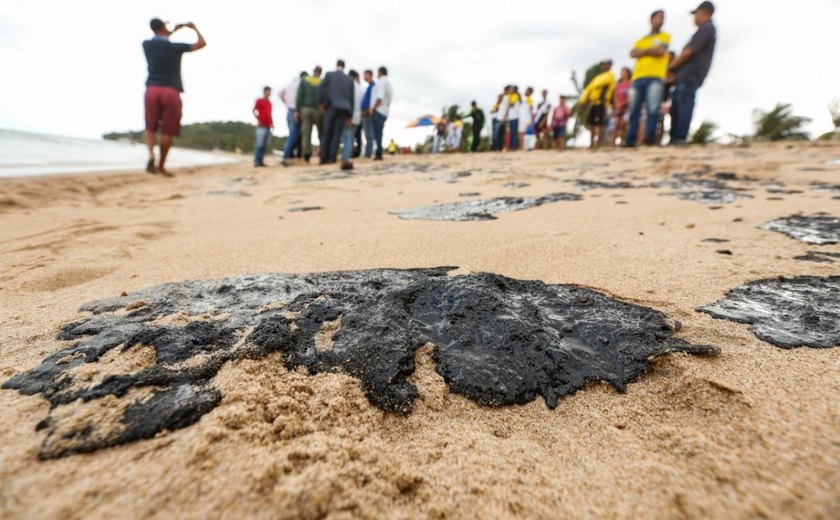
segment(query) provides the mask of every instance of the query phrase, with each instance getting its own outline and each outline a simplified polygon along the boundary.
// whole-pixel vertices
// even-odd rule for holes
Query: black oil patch
[[[747,189],[738,187],[731,187],[724,181],[736,179],[736,175],[721,171],[712,178],[705,177],[705,170],[693,174],[681,173],[674,174],[668,179],[656,183],[652,186],[660,188],[671,188],[679,191],[661,194],[668,196],[677,196],[684,200],[690,200],[705,204],[728,204],[740,199],[753,198],[744,192]],[[747,179],[738,179],[745,182]]]
[[[5,382],[3,386],[28,395],[41,394],[51,405],[50,414],[37,428],[47,430],[40,457],[55,458],[152,437],[160,431],[186,427],[217,406],[224,397],[211,381],[225,363],[241,359],[261,359],[277,351],[288,369],[304,368],[312,374],[337,370],[357,378],[370,403],[388,412],[409,413],[419,392],[407,379],[414,371],[414,353],[421,346],[432,342],[438,370],[452,391],[491,406],[527,403],[541,395],[552,409],[560,397],[575,391],[591,381],[606,381],[620,392],[649,368],[649,358],[670,351],[704,354],[716,352],[713,347],[692,345],[673,336],[665,314],[578,287],[516,280],[489,273],[449,276],[450,267],[428,269],[339,272],[302,275],[263,274],[224,279],[165,284],[120,297],[91,302],[80,309],[90,315],[63,327],[57,339],[72,343],[44,359],[40,365]],[[107,364],[96,365],[104,377],[74,381],[74,367],[98,363],[105,354],[119,355],[137,344],[154,348],[154,363],[129,374],[107,375]],[[95,410],[112,402],[122,403],[122,428],[101,431]],[[316,339],[327,323],[340,319],[340,328],[332,334],[330,350],[316,349]],[[65,423],[64,408],[84,405],[81,426]]]
[[[813,183],[809,186],[812,191],[825,192],[840,192],[840,184],[833,184],[835,185],[824,183]]]
[[[406,220],[462,221],[487,220],[495,220],[495,213],[519,211],[559,201],[574,201],[581,200],[581,195],[569,193],[553,193],[540,197],[500,197],[489,199],[483,199],[435,205],[416,208],[391,211],[390,213]]]
[[[834,263],[835,260],[840,260],[840,253],[817,251],[809,250],[805,255],[795,256],[794,260],[815,262],[818,263]]]
[[[319,206],[306,206],[302,207],[295,207],[287,209],[288,212],[306,212],[322,210],[323,208]]]
[[[822,277],[802,276],[790,279],[767,279],[750,282],[729,291],[724,299],[697,310],[717,318],[750,324],[752,332],[759,338],[778,347],[787,349],[805,346],[819,348],[840,346],[840,276]]]
[[[638,187],[628,182],[622,181],[611,183],[582,179],[573,179],[566,182],[575,182],[575,188],[584,191],[599,189],[630,189]]]
[[[826,215],[807,216],[801,215],[793,215],[760,224],[758,228],[779,232],[793,238],[810,244],[821,245],[835,244],[840,242],[840,218]]]
[[[234,197],[240,198],[245,197],[249,197],[252,195],[250,193],[240,190],[212,190],[199,193],[197,195],[206,196],[211,196]]]

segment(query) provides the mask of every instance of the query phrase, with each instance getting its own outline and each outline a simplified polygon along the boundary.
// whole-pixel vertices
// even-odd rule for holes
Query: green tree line
[[[192,124],[182,126],[181,136],[176,139],[176,145],[180,147],[201,150],[220,150],[238,153],[249,153],[253,151],[255,138],[253,125],[247,123],[231,121],[218,121]],[[102,138],[109,140],[127,140],[144,143],[144,131],[129,131],[127,132],[114,132],[106,134]],[[282,149],[286,137],[281,138],[274,137],[271,144],[271,148]]]

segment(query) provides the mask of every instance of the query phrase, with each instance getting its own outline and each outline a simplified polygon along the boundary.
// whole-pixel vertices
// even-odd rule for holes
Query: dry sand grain
[[[840,200],[809,187],[814,182],[838,184],[840,147],[799,144],[787,146],[720,147],[627,151],[387,158],[384,163],[359,163],[350,177],[315,167],[253,169],[243,164],[179,171],[173,180],[139,174],[69,176],[0,181],[0,380],[29,370],[63,345],[55,338],[60,326],[78,318],[81,303],[166,282],[267,272],[296,273],[388,267],[460,266],[460,272],[488,271],[515,278],[578,284],[661,311],[683,324],[679,336],[694,343],[719,345],[722,355],[708,359],[670,353],[657,359],[653,370],[620,394],[606,384],[595,384],[562,399],[552,412],[540,399],[523,406],[485,408],[448,391],[431,358],[431,345],[420,349],[412,381],[421,391],[411,416],[392,416],[370,406],[356,380],[340,373],[311,375],[286,369],[279,355],[227,363],[213,381],[223,394],[223,402],[194,425],[144,441],[55,460],[37,460],[45,432],[34,431],[49,409],[44,398],[0,390],[0,518],[182,517],[331,518],[367,517],[596,518],[840,518],[840,349],[779,349],[757,339],[745,325],[712,319],[694,309],[720,299],[726,291],[749,280],[779,276],[840,274],[840,264],[794,261],[815,247],[757,227],[759,223],[798,212],[840,214]],[[477,222],[406,221],[389,214],[391,210],[464,200],[459,193],[480,192],[482,198],[511,195],[510,182],[529,184],[512,192],[521,197],[564,191],[582,193],[583,201],[554,203]],[[757,179],[746,193],[754,196],[716,207],[668,196],[664,187],[577,191],[570,179],[648,185],[678,172],[730,172]],[[141,346],[85,371],[88,380],[142,368],[149,354]],[[120,399],[108,399],[96,411],[104,431],[114,427]],[[800,194],[771,193],[757,181],[781,183]],[[332,348],[327,329],[318,348]],[[292,208],[317,206],[320,211],[288,212]],[[65,413],[90,413],[91,408],[69,408]],[[708,238],[728,239],[726,244],[702,242]],[[815,248],[840,253],[838,245]]]

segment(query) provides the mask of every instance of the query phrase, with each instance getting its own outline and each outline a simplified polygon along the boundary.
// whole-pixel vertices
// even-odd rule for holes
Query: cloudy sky
[[[599,2],[468,0],[381,1],[358,0],[204,1],[4,0],[0,20],[0,127],[92,138],[112,130],[142,129],[145,67],[141,41],[149,37],[148,20],[155,15],[173,22],[195,21],[207,39],[209,47],[184,58],[184,123],[213,120],[251,120],[250,108],[265,84],[280,88],[301,70],[321,63],[328,71],[339,56],[359,70],[386,64],[396,93],[385,135],[408,145],[421,139],[425,131],[403,129],[410,119],[455,103],[463,106],[475,98],[486,108],[505,82],[550,89],[552,95],[575,92],[569,79],[572,69],[581,73],[594,62],[610,56],[618,66],[632,63],[628,55],[633,42],[648,30],[648,13],[663,6],[667,11],[666,28],[680,50],[694,30],[689,10],[698,2],[683,0],[603,0]],[[809,131],[816,135],[832,129],[827,103],[840,97],[840,69],[836,65],[836,24],[840,17],[840,0],[800,0],[785,9],[769,9],[772,3],[755,0],[717,1],[718,50],[709,80],[699,94],[696,122],[706,118],[719,124],[725,132],[744,134],[751,131],[753,108],[771,108],[776,101],[793,103],[796,113],[813,118]],[[194,42],[194,35],[188,29],[176,34],[172,40]],[[282,121],[285,111],[276,109],[275,118]]]

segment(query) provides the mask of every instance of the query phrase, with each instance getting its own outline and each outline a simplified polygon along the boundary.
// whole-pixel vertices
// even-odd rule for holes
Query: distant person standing
[[[631,57],[636,58],[636,66],[632,77],[633,81],[630,96],[629,121],[627,135],[622,144],[625,148],[635,146],[641,122],[642,106],[646,108],[646,118],[644,143],[650,145],[655,144],[656,131],[659,114],[664,95],[664,82],[668,69],[668,48],[670,44],[670,34],[661,31],[664,24],[665,16],[664,11],[658,10],[651,14],[650,18],[651,30],[650,34],[638,40],[631,51]]]
[[[445,143],[448,129],[448,121],[446,118],[442,118],[435,126],[435,135],[433,139],[432,154],[439,154],[442,146]]]
[[[501,145],[500,130],[502,124],[501,120],[504,115],[502,109],[503,101],[506,95],[505,91],[507,88],[506,86],[502,93],[497,96],[497,99],[491,110],[492,121],[491,122],[491,151],[501,151],[502,147]]]
[[[471,152],[477,152],[479,147],[481,138],[480,135],[485,123],[485,113],[478,107],[477,103],[474,99],[471,103],[471,110],[464,118],[472,119],[472,141],[470,147]]]
[[[165,163],[173,138],[180,135],[181,127],[182,106],[180,93],[184,91],[181,76],[181,58],[184,53],[195,51],[206,46],[206,41],[193,23],[177,24],[171,32],[162,20],[155,18],[150,21],[150,28],[156,36],[142,43],[148,66],[148,75],[144,102],[145,106],[145,139],[150,153],[146,168],[147,173],[158,173],[168,176],[172,176],[165,168]],[[199,40],[194,44],[169,42],[169,36],[183,27],[187,27],[194,30]],[[162,134],[160,145],[160,159],[156,168],[154,148],[156,143],[156,135],[159,130]]]
[[[281,100],[287,108],[287,117],[286,117],[289,134],[284,147],[284,152],[282,164],[287,167],[289,162],[294,156],[294,151],[300,147],[301,133],[300,128],[301,124],[297,112],[297,107],[296,103],[297,97],[297,92],[300,82],[309,75],[303,70],[299,76],[293,79],[279,94]]]
[[[569,114],[569,110],[567,106],[567,100],[566,96],[560,96],[559,101],[559,105],[554,109],[551,120],[552,138],[553,136],[552,147],[559,150],[565,150],[566,137]]]
[[[373,129],[373,121],[372,116],[369,112],[371,106],[372,96],[375,85],[373,78],[373,70],[364,70],[364,80],[367,85],[361,104],[362,114],[362,123],[365,142],[364,149],[364,157],[370,159],[373,155],[374,136]]]
[[[389,114],[390,105],[393,98],[393,89],[389,80],[387,68],[383,66],[378,68],[378,80],[374,88],[372,95],[371,106],[369,110],[373,123],[373,127],[374,139],[376,147],[376,154],[374,160],[382,160],[383,149],[382,144],[385,123]]]
[[[508,104],[506,114],[503,120],[508,126],[508,131],[509,139],[507,143],[503,142],[503,148],[506,143],[508,151],[515,151],[519,149],[519,121],[520,115],[521,97],[518,91],[518,86],[512,85],[508,97]]]
[[[364,90],[360,83],[360,77],[357,71],[351,69],[348,75],[353,80],[354,92],[354,98],[352,115],[350,124],[345,126],[343,136],[342,162],[341,166],[343,170],[348,170],[353,168],[353,164],[350,160],[355,153],[353,140],[361,123],[361,105],[364,94]]]
[[[686,144],[694,112],[696,92],[703,84],[710,70],[716,45],[716,28],[713,23],[712,18],[715,8],[712,2],[704,1],[693,12],[696,25],[698,29],[682,52],[671,64],[669,69],[675,73],[676,79],[672,101],[671,144]]]
[[[620,73],[620,77],[614,92],[613,111],[613,115],[614,123],[612,133],[610,137],[610,145],[615,147],[619,138],[625,139],[625,133],[627,129],[627,118],[628,114],[630,93],[632,86],[632,74],[629,68],[623,67]]]
[[[519,132],[518,140],[523,149],[526,149],[524,136],[534,121],[534,104],[532,96],[534,89],[530,86],[525,89],[523,100],[520,105]]]
[[[463,133],[463,122],[462,118],[459,114],[449,125],[447,129],[447,150],[451,152],[456,152],[460,151],[460,145]]]
[[[332,164],[337,162],[337,154],[345,125],[352,124],[352,117],[354,102],[354,81],[344,72],[345,64],[343,60],[338,60],[335,71],[327,73],[317,90],[317,97],[323,116],[323,128],[320,158],[320,164]]]
[[[600,63],[601,72],[587,86],[582,94],[579,102],[583,106],[589,108],[588,122],[590,126],[591,140],[590,147],[594,149],[606,143],[605,127],[608,122],[607,114],[616,84],[615,76],[612,70],[612,60],[606,60]]]
[[[317,128],[318,135],[322,149],[324,145],[323,141],[322,116],[318,104],[318,89],[321,83],[321,77],[322,70],[320,66],[316,66],[313,71],[313,75],[303,78],[300,82],[296,96],[296,101],[297,117],[301,124],[302,151],[304,161],[309,162],[312,155],[312,131],[313,127]]]
[[[254,166],[259,167],[265,167],[264,156],[266,150],[271,136],[271,132],[273,128],[272,105],[270,101],[271,91],[271,87],[265,86],[263,92],[263,97],[257,100],[253,109],[253,113],[257,120],[255,149]]]
[[[549,117],[552,109],[552,105],[548,97],[548,90],[543,89],[541,93],[542,99],[537,107],[535,115],[535,133],[537,137],[537,148],[551,149],[551,130],[548,124]]]

